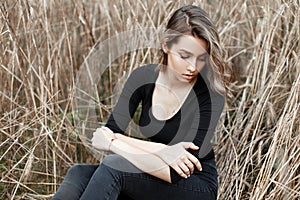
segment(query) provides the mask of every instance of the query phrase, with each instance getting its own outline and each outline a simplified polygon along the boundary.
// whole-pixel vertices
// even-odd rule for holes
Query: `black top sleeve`
[[[114,132],[116,133],[120,133],[124,134],[130,121],[132,118],[139,104],[142,99],[142,88],[140,75],[141,71],[140,69],[136,69],[131,73],[126,82],[123,88],[119,98],[105,126],[109,128]]]

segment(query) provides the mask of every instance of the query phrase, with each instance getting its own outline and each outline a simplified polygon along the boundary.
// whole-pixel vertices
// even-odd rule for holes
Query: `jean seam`
[[[114,178],[112,185],[111,183],[111,190],[112,191],[108,192],[108,196],[105,197],[106,200],[110,200],[111,195],[112,197],[111,193],[112,195],[115,188],[114,186],[118,183],[117,182]]]
[[[120,171],[119,172],[121,176],[120,178],[119,176],[119,178],[113,175],[114,173],[110,171],[112,170],[116,170],[108,166],[106,166],[109,170],[113,177],[113,181],[110,186],[111,186],[111,189],[109,193],[108,191],[108,197],[104,198],[107,200],[111,200],[110,199],[113,193],[116,188],[116,185],[119,183],[121,186],[121,190],[122,188],[122,184],[124,172]],[[120,193],[122,191],[115,190]]]

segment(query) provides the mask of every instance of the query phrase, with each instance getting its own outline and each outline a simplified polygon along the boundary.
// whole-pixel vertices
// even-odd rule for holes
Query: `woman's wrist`
[[[108,145],[108,150],[111,151],[111,146],[113,142],[114,141],[118,138],[115,137],[112,137],[110,140],[109,147]]]

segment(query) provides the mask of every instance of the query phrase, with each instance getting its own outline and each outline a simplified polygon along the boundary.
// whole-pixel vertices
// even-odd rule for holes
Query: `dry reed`
[[[193,2],[207,10],[217,25],[224,45],[228,53],[227,61],[234,67],[234,80],[231,86],[232,91],[213,139],[219,174],[219,190],[218,199],[300,199],[300,193],[300,117],[300,59],[300,4],[298,0],[256,0],[236,1],[230,0],[169,1],[123,0],[82,1],[70,0],[61,1],[13,0],[0,2],[0,161],[0,199],[49,199],[59,186],[68,167],[76,163],[93,163],[98,162],[84,146],[76,133],[73,122],[72,105],[72,89],[80,66],[94,44],[133,27],[151,27],[156,28],[164,24],[172,12],[180,6]],[[124,71],[129,71],[142,64],[155,61],[153,51],[148,49],[127,53],[111,64],[108,79],[103,83],[103,90],[110,94],[115,84]]]

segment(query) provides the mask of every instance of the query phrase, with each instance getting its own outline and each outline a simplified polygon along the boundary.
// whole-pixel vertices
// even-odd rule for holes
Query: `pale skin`
[[[138,168],[144,172],[159,178],[167,182],[171,183],[170,171],[169,167],[172,167],[178,174],[184,178],[188,178],[193,172],[195,167],[202,171],[201,165],[198,159],[186,150],[189,149],[196,150],[200,148],[190,142],[181,142],[171,146],[160,143],[145,141],[129,137],[118,133],[114,133],[107,127],[97,128],[93,135],[92,144],[95,148],[106,151],[110,151],[119,155],[125,158]],[[165,120],[170,118],[178,111],[195,83],[198,73],[202,70],[205,65],[204,57],[206,52],[207,43],[203,40],[189,35],[185,35],[180,37],[179,41],[171,46],[169,50],[165,44],[162,45],[163,49],[168,56],[168,64],[166,70],[160,71],[155,84],[152,101],[152,110],[154,117],[160,120]]]

